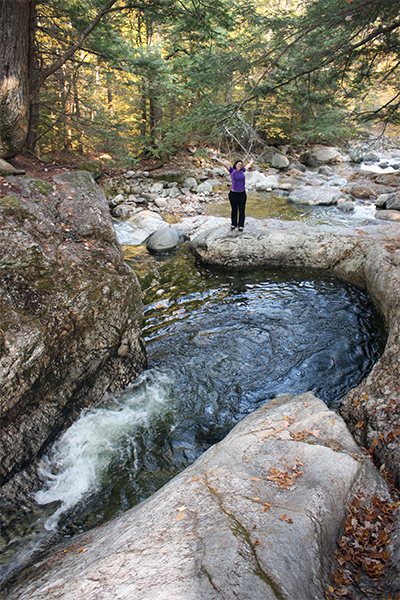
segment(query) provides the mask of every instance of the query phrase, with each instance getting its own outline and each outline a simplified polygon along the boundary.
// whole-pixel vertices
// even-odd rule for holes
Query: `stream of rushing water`
[[[196,265],[186,243],[169,257],[153,257],[142,247],[126,247],[125,258],[137,273],[144,292],[145,314],[144,334],[150,367],[133,385],[95,409],[84,411],[79,419],[61,435],[43,460],[40,475],[44,483],[35,496],[37,510],[20,523],[15,533],[7,531],[3,538],[4,573],[22,561],[47,537],[57,531],[69,536],[100,524],[143,500],[191,463],[211,445],[222,439],[237,422],[266,401],[283,392],[298,393],[311,390],[334,409],[343,395],[363,379],[379,356],[384,344],[383,328],[367,296],[356,288],[316,271],[224,271]]]

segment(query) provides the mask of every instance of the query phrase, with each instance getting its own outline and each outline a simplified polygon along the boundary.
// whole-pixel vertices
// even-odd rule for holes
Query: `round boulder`
[[[213,185],[210,180],[208,180],[198,185],[196,189],[197,193],[202,193],[200,192],[206,193],[204,192],[212,193],[213,189]]]
[[[353,202],[349,201],[346,201],[342,202],[338,202],[337,207],[337,209],[341,211],[346,213],[354,211],[355,206]]]
[[[178,243],[184,239],[182,233],[177,229],[173,227],[165,227],[152,233],[148,238],[146,242],[146,247],[149,252],[156,254],[162,254],[170,252],[176,249]]]
[[[306,151],[301,155],[299,160],[302,164],[307,166],[310,167],[314,167],[318,166],[318,160],[317,156],[313,153],[309,151]]]
[[[272,167],[279,169],[283,169],[288,168],[290,162],[288,158],[282,154],[278,153],[274,153],[272,157],[271,164]]]
[[[190,189],[190,190],[194,190],[197,186],[198,185],[196,179],[193,177],[187,177],[184,182],[184,186]]]
[[[375,214],[375,218],[380,220],[393,221],[400,222],[400,212],[395,210],[378,210]]]

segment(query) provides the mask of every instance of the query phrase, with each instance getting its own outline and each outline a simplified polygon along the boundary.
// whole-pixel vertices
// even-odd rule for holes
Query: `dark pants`
[[[245,206],[247,198],[246,192],[237,192],[229,191],[229,199],[231,206],[231,222],[233,226],[244,227],[245,217]],[[238,218],[238,212],[239,214],[239,221]]]

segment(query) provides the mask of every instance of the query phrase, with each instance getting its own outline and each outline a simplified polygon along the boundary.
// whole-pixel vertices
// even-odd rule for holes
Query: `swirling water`
[[[80,418],[61,435],[42,462],[40,475],[44,483],[35,496],[40,514],[35,527],[51,534],[57,530],[70,535],[100,524],[144,499],[192,462],[212,444],[222,439],[237,422],[263,403],[284,392],[295,393],[311,390],[330,405],[337,406],[342,396],[363,379],[379,356],[384,339],[382,326],[367,296],[361,291],[329,276],[311,271],[223,271],[197,266],[185,245],[170,257],[152,257],[142,248],[126,250],[126,258],[137,273],[144,291],[145,313],[144,335],[150,366],[137,381],[120,394],[110,397],[101,406],[83,412]]]

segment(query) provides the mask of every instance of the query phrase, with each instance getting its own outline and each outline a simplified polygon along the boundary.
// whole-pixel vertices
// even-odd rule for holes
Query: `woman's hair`
[[[240,159],[236,160],[233,164],[233,168],[235,169],[237,164],[240,163],[244,164],[242,163],[244,162]]]

